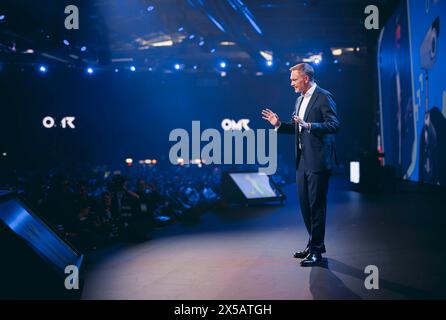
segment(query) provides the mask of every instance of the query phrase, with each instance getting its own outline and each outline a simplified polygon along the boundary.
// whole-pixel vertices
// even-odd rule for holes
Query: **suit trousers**
[[[305,164],[302,157],[301,157],[296,175],[298,194],[302,216],[309,235],[309,240],[307,245],[311,252],[320,253],[325,253],[326,251],[324,242],[325,234],[327,203],[327,196],[330,174],[331,176],[331,170],[327,170],[319,172],[313,172],[305,168]]]

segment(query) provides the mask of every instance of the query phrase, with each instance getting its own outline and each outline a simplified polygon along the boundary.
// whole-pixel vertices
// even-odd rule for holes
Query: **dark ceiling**
[[[377,5],[380,11],[381,26],[399,1],[393,0],[216,0],[93,0],[83,1],[39,0],[2,0],[0,4],[0,61],[7,64],[36,65],[43,63],[58,66],[84,67],[88,65],[98,68],[109,69],[134,66],[139,70],[170,70],[173,63],[179,63],[187,70],[193,71],[193,65],[200,65],[201,70],[212,68],[218,60],[223,60],[233,67],[241,63],[245,67],[262,65],[271,53],[275,67],[286,70],[290,63],[295,63],[312,54],[322,53],[324,58],[332,59],[331,48],[355,48],[355,56],[346,54],[342,62],[355,63],[375,46],[379,31],[364,29],[364,8],[371,3]],[[65,6],[72,4],[78,6],[80,17],[79,30],[68,30],[64,28]]]

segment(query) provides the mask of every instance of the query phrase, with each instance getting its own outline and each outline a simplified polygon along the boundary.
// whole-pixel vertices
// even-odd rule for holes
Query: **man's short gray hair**
[[[310,81],[314,81],[314,69],[310,64],[304,63],[300,63],[298,64],[293,66],[288,70],[293,71],[295,71],[296,70],[308,76]]]

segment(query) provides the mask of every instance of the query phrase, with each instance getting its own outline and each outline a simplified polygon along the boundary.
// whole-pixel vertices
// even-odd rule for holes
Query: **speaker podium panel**
[[[80,273],[83,259],[83,255],[61,237],[22,200],[13,193],[0,195],[0,251],[2,262],[0,266],[0,280],[2,284],[0,288],[0,298],[24,298],[28,299],[39,298],[63,298],[79,298],[81,288],[69,290],[65,288],[65,278],[69,275],[64,273],[67,266],[76,266]]]

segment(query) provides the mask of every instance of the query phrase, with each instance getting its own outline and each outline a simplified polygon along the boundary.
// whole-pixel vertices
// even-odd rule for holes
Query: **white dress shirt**
[[[307,108],[310,100],[315,90],[317,85],[313,82],[312,86],[309,89],[305,94],[301,95],[301,96],[303,100],[300,104],[300,109],[295,111],[297,113],[298,111],[298,117],[303,120]],[[299,125],[299,131],[303,130],[302,129],[301,125],[300,127]],[[299,108],[299,104],[295,107]]]

